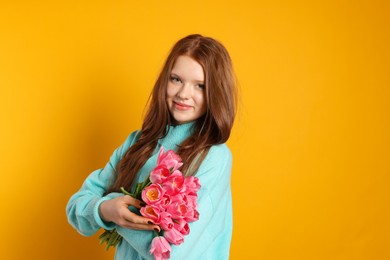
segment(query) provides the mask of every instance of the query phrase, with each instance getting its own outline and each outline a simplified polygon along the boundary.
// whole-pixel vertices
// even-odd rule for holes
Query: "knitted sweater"
[[[209,152],[196,173],[202,187],[198,192],[198,202],[199,220],[190,224],[190,234],[185,236],[184,243],[178,246],[172,245],[171,259],[228,259],[232,232],[232,209],[230,181],[232,157],[229,148],[224,144],[212,146]],[[123,195],[119,193],[111,193],[103,197],[103,195],[113,181],[115,167],[129,147],[134,144],[138,137],[139,131],[132,133],[120,147],[115,150],[105,167],[91,173],[87,178],[78,192],[71,197],[66,208],[67,215],[69,223],[82,235],[91,236],[102,228],[110,230],[116,228],[118,232],[123,238],[122,242],[117,245],[115,259],[121,260],[126,259],[153,259],[149,252],[151,242],[154,235],[153,231],[134,230],[121,227],[112,222],[108,223],[102,220],[99,214],[99,207],[102,202]],[[159,150],[162,145],[166,151],[170,149],[177,151],[177,145],[181,143],[191,134],[193,123],[188,123],[183,125],[169,126],[168,134],[163,138],[159,140],[156,148],[152,155],[138,173],[134,184],[142,182],[148,177],[151,170],[155,167]]]

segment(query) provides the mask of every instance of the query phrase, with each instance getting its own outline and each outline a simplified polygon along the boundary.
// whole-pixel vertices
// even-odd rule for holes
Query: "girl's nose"
[[[191,95],[191,86],[188,84],[183,84],[179,91],[178,90],[177,96],[182,99],[188,99]]]

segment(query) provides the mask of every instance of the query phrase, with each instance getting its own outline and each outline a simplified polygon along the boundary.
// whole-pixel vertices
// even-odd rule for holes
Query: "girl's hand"
[[[160,226],[152,224],[151,220],[142,216],[135,214],[128,209],[128,206],[133,206],[137,208],[141,208],[141,201],[138,200],[130,196],[126,195],[109,200],[105,201],[100,204],[99,211],[101,217],[104,221],[109,222],[113,222],[122,227],[127,228],[142,230],[153,230],[160,231]]]

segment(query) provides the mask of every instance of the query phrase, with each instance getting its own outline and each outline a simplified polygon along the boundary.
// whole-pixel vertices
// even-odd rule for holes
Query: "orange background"
[[[232,185],[234,200],[234,231],[230,259],[390,259],[390,191],[389,187],[390,75],[389,4],[385,1],[190,1],[44,1],[33,1],[1,1],[0,6],[0,138],[1,166],[0,183],[2,231],[0,237],[0,258],[5,259],[113,259],[113,250],[107,253],[98,243],[97,236],[90,238],[82,237],[68,225],[65,213],[66,203],[90,172],[103,166],[115,148],[121,144],[129,133],[140,127],[145,103],[169,49],[176,40],[190,33],[199,33],[217,38],[224,43],[232,57],[240,86],[241,107],[229,145],[234,155]]]

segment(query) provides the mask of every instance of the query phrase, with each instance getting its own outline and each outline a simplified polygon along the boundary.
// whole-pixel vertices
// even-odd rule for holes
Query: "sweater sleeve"
[[[185,236],[184,243],[178,246],[172,245],[171,259],[228,259],[232,229],[232,215],[231,200],[230,181],[232,161],[232,157],[230,151],[225,144],[212,147],[199,169],[196,175],[200,179],[201,188],[198,192],[198,202],[199,220],[190,224],[190,234]],[[140,231],[118,227],[118,231],[126,241],[132,247],[145,259],[154,259],[149,253],[150,245],[153,238],[153,232],[147,231]]]
[[[99,214],[99,207],[102,202],[123,195],[120,193],[111,193],[103,196],[106,191],[111,184],[113,180],[116,166],[127,150],[136,140],[138,132],[133,132],[120,147],[115,150],[106,166],[91,173],[84,182],[80,190],[71,197],[66,207],[67,218],[70,224],[81,234],[85,236],[90,236],[96,233],[101,228],[109,230],[113,229],[116,225],[113,223],[108,223],[102,220]]]

